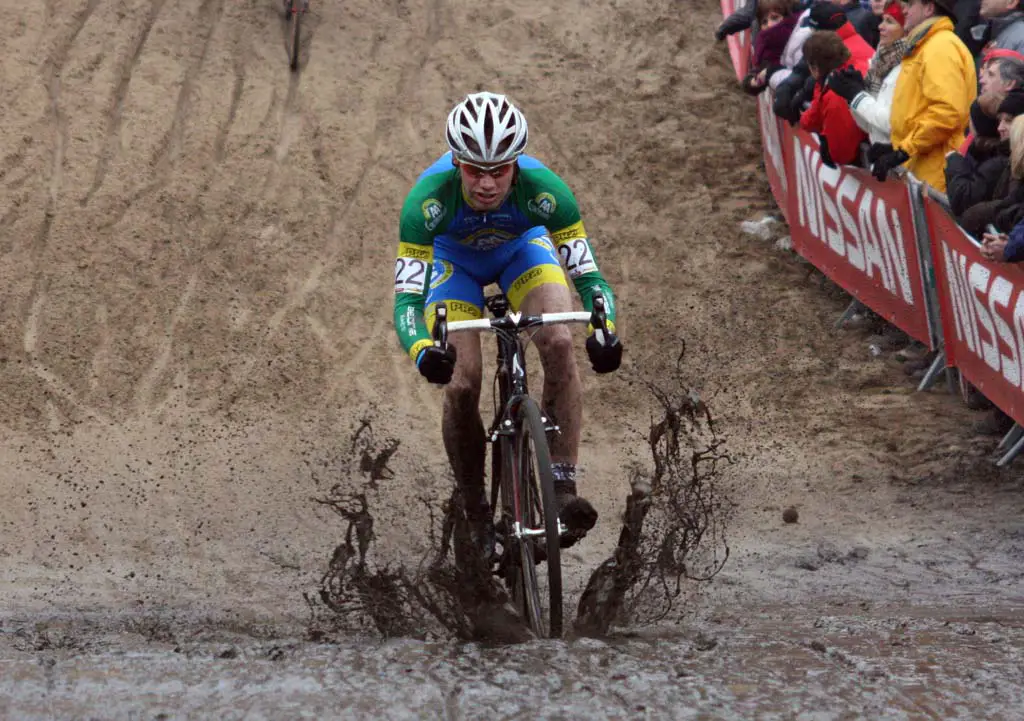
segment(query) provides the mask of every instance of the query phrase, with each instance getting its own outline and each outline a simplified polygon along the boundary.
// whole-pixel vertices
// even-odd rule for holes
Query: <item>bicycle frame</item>
[[[524,316],[518,312],[509,312],[508,300],[502,295],[490,296],[485,303],[495,318],[460,321],[447,321],[447,306],[442,302],[437,305],[434,332],[435,345],[445,349],[449,333],[464,330],[489,330],[495,333],[497,342],[497,364],[496,375],[498,390],[495,400],[495,411],[492,423],[487,435],[491,443],[498,443],[499,438],[515,436],[514,418],[521,399],[528,395],[528,387],[524,347],[520,337],[520,332],[560,323],[589,323],[593,328],[607,333],[607,319],[603,295],[596,294],[593,300],[593,312],[573,312],[545,313],[538,316]],[[496,510],[500,485],[497,465],[506,459],[499,458],[496,450],[492,457],[491,508]],[[517,521],[511,532],[517,538],[545,535],[543,530],[521,528]],[[546,432],[557,431],[558,427],[545,415],[543,419]],[[514,503],[518,504],[518,489],[511,489]],[[515,516],[519,515],[520,508],[515,507]]]

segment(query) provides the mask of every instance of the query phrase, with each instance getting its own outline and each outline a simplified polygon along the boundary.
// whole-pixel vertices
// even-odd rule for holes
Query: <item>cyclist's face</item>
[[[469,204],[474,210],[481,211],[494,210],[501,206],[509,192],[515,176],[515,161],[485,168],[464,163],[459,163],[462,181]]]

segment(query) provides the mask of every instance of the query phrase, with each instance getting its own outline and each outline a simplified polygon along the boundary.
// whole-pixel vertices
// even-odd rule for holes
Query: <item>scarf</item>
[[[903,38],[888,45],[879,45],[870,67],[865,77],[865,90],[872,96],[877,97],[884,79],[894,67],[900,64],[907,49],[908,43]]]
[[[905,56],[911,55],[916,48],[917,44],[926,36],[933,26],[943,20],[947,20],[948,24],[952,29],[952,23],[944,16],[937,16],[928,19],[920,23],[904,40],[906,43]]]
[[[766,30],[758,31],[754,43],[754,68],[761,69],[781,64],[781,58],[790,37],[795,28],[799,17],[799,13],[792,13],[786,17],[777,25]]]

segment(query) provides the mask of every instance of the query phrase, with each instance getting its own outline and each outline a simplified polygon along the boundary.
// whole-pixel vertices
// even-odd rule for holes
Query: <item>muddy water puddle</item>
[[[1024,707],[1024,611],[897,613],[864,615],[845,608],[828,615],[797,608],[750,615],[732,613],[676,629],[628,634],[602,640],[537,641],[509,646],[403,639],[380,641],[350,639],[330,644],[297,640],[257,640],[233,634],[209,635],[202,642],[147,641],[133,634],[76,635],[66,630],[58,640],[5,622],[0,649],[0,708],[5,718],[368,718],[379,719],[567,718],[952,719],[1017,719]],[[54,647],[40,649],[39,638],[50,638]]]

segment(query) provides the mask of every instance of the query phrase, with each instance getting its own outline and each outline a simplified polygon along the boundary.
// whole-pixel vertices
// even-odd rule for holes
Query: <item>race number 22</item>
[[[584,238],[578,238],[559,245],[558,249],[566,270],[571,278],[575,278],[587,273],[594,272],[597,268],[588,241]]]
[[[425,261],[418,259],[400,257],[396,260],[395,275],[395,293],[411,293],[422,294],[425,286],[427,265]]]

